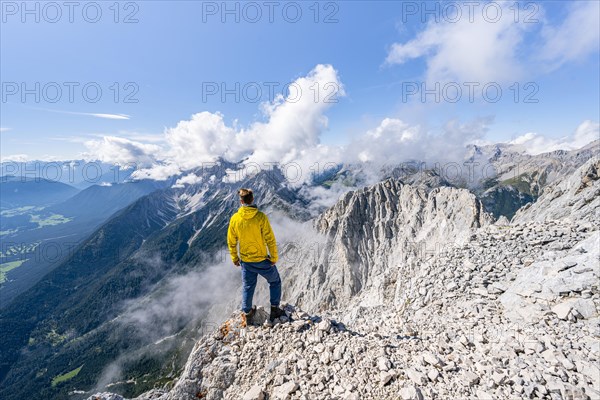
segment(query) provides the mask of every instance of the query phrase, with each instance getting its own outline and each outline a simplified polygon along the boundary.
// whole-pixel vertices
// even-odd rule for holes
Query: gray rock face
[[[592,318],[598,316],[593,300],[580,296],[587,291],[591,293],[597,291],[600,280],[600,231],[595,232],[571,248],[561,251],[553,251],[545,253],[537,261],[522,269],[517,273],[507,290],[499,299],[506,309],[506,314],[515,321],[529,321],[540,318],[544,312],[551,311],[561,319],[566,319],[571,309],[575,309],[585,318]],[[570,268],[564,268],[570,264],[574,266]],[[547,246],[552,247],[552,241]]]
[[[526,398],[561,399],[600,399],[600,232],[597,222],[597,183],[592,174],[597,165],[594,160],[554,187],[566,189],[554,198],[552,188],[539,199],[547,206],[535,213],[536,205],[519,212],[512,222],[491,223],[491,217],[482,211],[480,202],[468,191],[446,187],[426,191],[391,180],[345,195],[338,203],[315,220],[316,234],[324,236],[322,251],[310,253],[310,243],[298,243],[307,255],[296,263],[279,267],[285,283],[284,297],[297,305],[285,305],[286,322],[244,327],[238,314],[232,315],[214,334],[203,337],[196,345],[181,376],[169,390],[156,390],[138,397],[143,400],[271,398],[284,399],[503,399]],[[570,215],[558,210],[570,206]]]
[[[286,281],[293,281],[294,285],[284,287],[284,296],[291,301],[307,309],[330,309],[349,305],[392,304],[398,301],[396,294],[400,289],[396,283],[399,277],[410,273],[424,256],[438,252],[443,246],[467,240],[473,230],[492,222],[491,216],[483,212],[481,203],[468,190],[445,187],[436,188],[429,191],[404,184],[400,181],[391,179],[368,188],[348,193],[334,206],[315,220],[315,227],[326,239],[318,252],[307,248],[307,257],[292,265],[285,265],[280,269]]]
[[[484,177],[491,177],[491,171],[487,170],[489,166],[495,173],[495,177],[499,183],[509,186],[518,187],[520,192],[538,197],[546,185],[559,181],[570,175],[590,159],[598,155],[600,148],[600,140],[596,140],[579,149],[569,151],[561,150],[535,155],[529,155],[522,146],[506,144],[498,144],[482,146],[470,146],[467,161],[478,162],[484,165],[485,172]]]
[[[516,213],[512,222],[541,221],[554,220],[568,218],[574,221],[590,221],[598,226],[600,219],[600,182],[599,178],[600,158],[593,157],[578,169],[570,176],[547,187],[537,201],[528,207],[524,207]]]
[[[504,216],[512,218],[517,210],[528,203],[533,203],[542,193],[546,187],[570,175],[578,168],[590,159],[598,155],[600,148],[600,139],[578,150],[567,151],[561,150],[543,154],[533,155],[528,154],[522,146],[507,144],[498,144],[482,146],[469,146],[466,162],[473,163],[474,179],[468,179],[466,184],[474,190],[480,197],[487,210],[492,213],[495,217]],[[481,182],[477,179],[479,167],[481,170]]]

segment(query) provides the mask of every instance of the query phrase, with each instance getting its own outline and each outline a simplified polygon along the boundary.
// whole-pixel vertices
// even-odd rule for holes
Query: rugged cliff
[[[314,246],[319,252],[308,250],[306,254],[315,256],[298,259],[298,264],[282,266],[283,278],[292,283],[286,287],[285,294],[290,301],[312,310],[334,309],[351,305],[398,304],[399,289],[396,284],[404,276],[412,275],[425,255],[434,253],[444,246],[466,240],[473,230],[491,222],[491,217],[483,212],[481,203],[468,190],[442,187],[428,191],[405,184],[398,180],[390,179],[370,187],[347,193],[339,202],[316,219],[314,224],[316,229],[326,240],[322,246]]]
[[[514,222],[531,221],[541,221],[564,218],[568,218],[574,221],[587,219],[597,225],[600,220],[600,182],[598,182],[600,171],[600,158],[594,157],[588,161],[568,177],[545,188],[542,195],[537,202],[524,207],[518,211],[514,218]]]
[[[597,161],[590,161],[543,193],[538,203],[518,213],[511,224],[505,218],[492,225],[480,202],[466,190],[443,187],[426,192],[392,179],[348,194],[314,221],[313,240],[323,246],[313,252],[309,237],[302,236],[296,245],[308,255],[295,265],[282,266],[287,298],[293,305],[286,306],[287,316],[275,324],[245,327],[237,313],[196,344],[183,373],[173,387],[157,388],[139,399],[426,399],[510,399],[515,398],[600,399],[599,337],[600,280],[600,235],[597,222],[598,198]],[[120,399],[105,393],[92,398]]]

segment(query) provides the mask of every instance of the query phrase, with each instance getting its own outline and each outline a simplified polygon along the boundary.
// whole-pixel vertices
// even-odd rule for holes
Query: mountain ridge
[[[376,292],[387,292],[386,287],[396,287],[392,302],[373,298],[369,291],[354,291],[350,297],[363,297],[364,301],[336,302],[326,314],[311,315],[295,305],[285,305],[286,316],[274,326],[244,327],[238,313],[233,314],[221,327],[197,341],[180,378],[171,387],[155,389],[135,398],[139,400],[210,399],[307,399],[311,398],[382,399],[464,398],[497,399],[523,397],[592,399],[600,396],[600,370],[596,364],[600,357],[598,322],[600,318],[600,233],[598,225],[581,217],[598,209],[595,203],[587,201],[578,220],[566,218],[538,220],[526,210],[517,221],[498,220],[494,225],[490,216],[472,211],[466,214],[478,221],[430,256],[416,260],[416,268],[408,268],[395,281],[383,279]],[[355,203],[369,211],[368,199],[380,207],[372,211],[376,215],[390,215],[393,210],[384,201],[394,191],[399,199],[403,192],[421,200],[436,197],[436,190],[480,205],[472,194],[463,189],[436,188],[426,196],[422,191],[391,180],[346,195],[333,207],[324,213],[316,224],[322,233],[330,233],[334,240],[345,227],[336,217],[353,217]],[[595,197],[600,183],[598,179],[583,180],[598,161],[593,159],[555,186],[574,182],[577,198]],[[367,225],[353,236],[348,234],[346,250],[357,249],[356,240],[368,243],[367,237],[386,236],[384,222],[379,230]],[[556,210],[562,208],[561,199],[550,189],[544,192],[539,201]],[[98,393],[88,399],[123,399],[118,394]],[[286,279],[305,293],[307,288],[293,276]],[[343,280],[336,287],[343,288],[349,280]],[[317,293],[312,295],[316,300],[324,296]],[[432,211],[441,204],[430,204]],[[289,299],[305,301],[305,297]]]
[[[6,374],[11,365],[10,376],[3,381],[2,395],[9,399],[38,396],[81,398],[87,393],[67,394],[71,391],[115,383],[119,375],[107,374],[115,364],[125,378],[118,386],[123,394],[133,398],[158,384],[173,383],[185,366],[185,356],[200,335],[199,330],[206,321],[220,321],[223,311],[236,308],[237,299],[232,297],[239,284],[239,277],[219,272],[224,267],[233,273],[223,243],[229,217],[239,204],[234,189],[240,186],[253,186],[260,206],[279,224],[278,239],[283,240],[281,273],[284,280],[293,284],[284,288],[284,295],[297,306],[333,316],[349,326],[371,328],[363,317],[381,305],[399,313],[409,306],[432,301],[432,292],[413,275],[418,269],[430,270],[429,258],[437,259],[447,251],[469,243],[475,230],[495,229],[494,220],[476,194],[466,188],[457,187],[434,171],[411,171],[405,168],[387,171],[392,177],[364,188],[345,191],[334,205],[328,208],[321,204],[315,207],[304,189],[288,186],[281,171],[264,171],[236,182],[226,179],[228,170],[237,166],[231,165],[196,170],[193,184],[176,185],[177,178],[171,178],[169,187],[144,196],[120,212],[93,234],[89,243],[91,249],[105,237],[116,236],[126,250],[118,253],[121,257],[97,268],[106,272],[91,284],[62,282],[63,286],[73,292],[73,296],[53,299],[47,305],[56,311],[47,318],[40,312],[40,321],[26,316],[36,314],[35,295],[30,298],[31,311],[13,309],[0,314],[1,322],[13,323],[21,312],[30,327],[9,347],[25,352],[3,366]],[[218,286],[200,286],[211,274],[229,280],[223,287],[226,293],[209,309],[176,314],[168,321],[168,307],[159,315],[150,315],[150,323],[167,323],[168,328],[146,338],[141,333],[151,325],[134,326],[136,319],[124,318],[131,311],[145,318],[144,307],[162,306],[164,292],[177,287],[167,282],[176,282],[184,287],[186,279],[200,287],[218,292]],[[55,388],[47,387],[51,378],[82,366],[79,374],[69,382]],[[193,303],[205,308],[211,302],[202,297],[193,299]],[[120,219],[127,229],[108,227]],[[482,240],[496,243],[490,238],[499,233],[491,231]],[[586,195],[597,187],[593,185],[576,195]],[[339,306],[347,307],[348,312],[335,315]],[[265,289],[258,288],[257,299],[265,296]],[[483,277],[481,290],[489,291]],[[183,291],[194,297],[193,287]],[[438,284],[430,276],[427,285]],[[140,235],[135,229],[149,229]],[[399,315],[391,314],[389,318],[395,321]],[[24,378],[29,386],[20,385]],[[65,302],[60,308],[54,302]]]

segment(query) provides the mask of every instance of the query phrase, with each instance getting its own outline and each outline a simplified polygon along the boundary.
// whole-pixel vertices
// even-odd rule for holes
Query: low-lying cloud
[[[464,157],[466,144],[472,143],[482,139],[489,129],[489,125],[493,122],[493,118],[481,118],[467,124],[461,124],[455,120],[447,122],[440,133],[430,132],[420,126],[415,126],[398,119],[386,118],[374,129],[370,130],[363,136],[353,141],[348,147],[346,154],[353,162],[367,162],[378,166],[398,164],[404,162],[414,160],[427,162],[432,161],[442,162],[460,160]]]
[[[84,143],[88,149],[88,153],[86,158],[90,158],[105,162],[112,162],[121,165],[129,165],[133,164],[149,167],[156,163],[161,150],[160,146],[153,144],[147,144],[120,137],[110,136],[106,136],[99,140],[89,140]]]
[[[240,280],[239,270],[226,260],[204,267],[199,266],[197,269],[186,274],[172,277],[156,291],[146,298],[134,300],[126,307],[126,311],[120,318],[120,324],[134,326],[150,341],[155,341],[177,332],[187,322],[199,319],[206,314],[209,308],[213,305],[231,300],[231,293],[237,292]]]
[[[573,150],[578,149],[588,144],[593,141],[600,139],[600,124],[589,120],[581,123],[571,135],[561,138],[556,139],[548,138],[537,133],[527,133],[509,142],[528,154],[534,155],[557,150]]]
[[[104,368],[97,382],[95,390],[100,391],[106,390],[107,386],[125,378],[124,373],[128,364],[134,363],[145,357],[156,355],[158,357],[164,356],[163,352],[181,344],[181,340],[170,340],[184,329],[197,325],[201,320],[201,326],[212,331],[228,314],[224,315],[218,320],[209,318],[210,309],[217,307],[227,309],[240,286],[239,270],[229,262],[218,260],[207,265],[201,265],[187,273],[167,278],[144,297],[128,300],[122,307],[123,311],[119,317],[113,321],[116,334],[121,334],[125,331],[136,336],[137,345],[130,351],[124,352]],[[138,262],[146,262],[156,269],[167,269],[160,257],[147,255],[138,258]]]

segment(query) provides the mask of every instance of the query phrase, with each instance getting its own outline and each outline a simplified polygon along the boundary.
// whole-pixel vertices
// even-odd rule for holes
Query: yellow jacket
[[[276,263],[278,259],[278,254],[276,244],[276,240],[268,219],[266,215],[258,210],[256,206],[242,206],[230,219],[227,238],[228,246],[232,259],[235,262],[240,259],[244,262],[259,262],[267,259],[267,247],[269,252],[271,262]],[[237,247],[239,242],[239,258]]]

